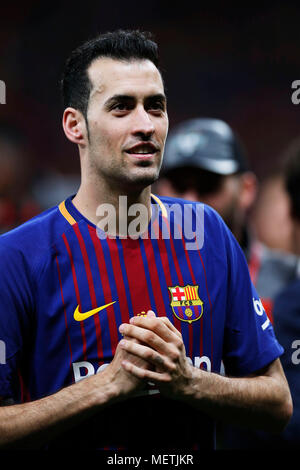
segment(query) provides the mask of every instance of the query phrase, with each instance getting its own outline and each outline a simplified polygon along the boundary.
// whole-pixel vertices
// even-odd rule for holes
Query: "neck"
[[[95,225],[105,231],[111,236],[120,235],[127,236],[129,225],[136,216],[136,211],[142,209],[141,218],[143,227],[147,227],[151,217],[151,185],[145,188],[128,191],[112,187],[105,182],[93,182],[85,183],[83,180],[79,189],[72,202],[79,212]],[[140,204],[141,206],[130,207],[135,204]]]

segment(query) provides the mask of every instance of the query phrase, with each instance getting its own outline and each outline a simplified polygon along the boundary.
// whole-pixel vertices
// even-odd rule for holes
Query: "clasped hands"
[[[129,359],[133,356],[128,355],[127,358],[122,360],[122,367],[129,373],[141,380],[154,382],[163,393],[174,396],[183,394],[193,373],[193,368],[187,359],[184,345],[182,337],[180,333],[169,320],[167,317],[156,317],[153,311],[148,311],[146,316],[140,316],[132,317],[129,324],[122,324],[119,329],[124,337],[120,342],[120,347],[134,356],[138,357],[151,366],[146,368],[138,365]]]

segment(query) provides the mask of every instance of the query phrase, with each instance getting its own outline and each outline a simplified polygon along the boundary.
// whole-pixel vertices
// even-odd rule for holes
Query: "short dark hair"
[[[158,68],[159,59],[158,54],[158,45],[153,41],[151,32],[142,32],[138,30],[119,30],[112,32],[107,32],[87,41],[72,52],[66,63],[61,82],[61,86],[63,102],[65,108],[69,106],[79,110],[87,119],[87,111],[91,85],[88,75],[87,70],[94,60],[101,57],[109,57],[118,60],[131,60],[148,59]]]
[[[291,202],[292,216],[300,221],[300,139],[297,139],[291,143],[291,144],[284,154],[284,162],[283,166],[284,170],[284,175],[285,187],[288,194]]]

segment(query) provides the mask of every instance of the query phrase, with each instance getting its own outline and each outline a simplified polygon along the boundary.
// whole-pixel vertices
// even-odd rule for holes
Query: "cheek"
[[[167,136],[168,130],[168,118],[166,118],[160,125],[158,128],[158,132],[161,137],[163,141],[165,141]]]
[[[103,125],[99,126],[99,124],[95,126],[94,134],[99,143],[101,143],[107,147],[112,148],[119,148],[122,143],[125,139],[127,134],[127,129],[124,122],[114,121],[107,122]]]
[[[93,150],[106,149],[111,149],[115,145],[116,137],[113,129],[110,129],[103,126],[100,127],[97,122],[90,126],[90,144],[93,149]]]

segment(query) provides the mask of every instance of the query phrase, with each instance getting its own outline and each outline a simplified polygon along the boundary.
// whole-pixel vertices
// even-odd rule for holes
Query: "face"
[[[166,101],[162,79],[158,70],[152,62],[148,60],[120,61],[109,58],[100,58],[93,62],[87,71],[92,85],[87,112],[87,118],[89,138],[87,144],[86,172],[92,175],[97,175],[97,181],[105,181],[110,186],[117,185],[117,187],[126,189],[131,188],[139,189],[147,186],[158,178],[168,127],[168,118],[166,108]]]
[[[240,213],[240,207],[239,203],[240,195],[240,180],[238,176],[229,175],[222,178],[222,183],[218,191],[214,193],[210,194],[200,194],[200,200],[214,208],[222,217],[229,227],[233,230],[238,220]]]
[[[237,227],[240,227],[244,220],[244,211],[242,207],[241,199],[243,190],[240,176],[236,175],[221,176],[217,175],[212,177],[213,173],[194,171],[192,174],[190,169],[186,171],[182,169],[175,175],[173,174],[170,181],[166,178],[158,181],[158,191],[162,196],[177,197],[192,201],[200,201],[214,208],[222,217],[231,230],[235,232]],[[185,180],[183,185],[181,180]]]

